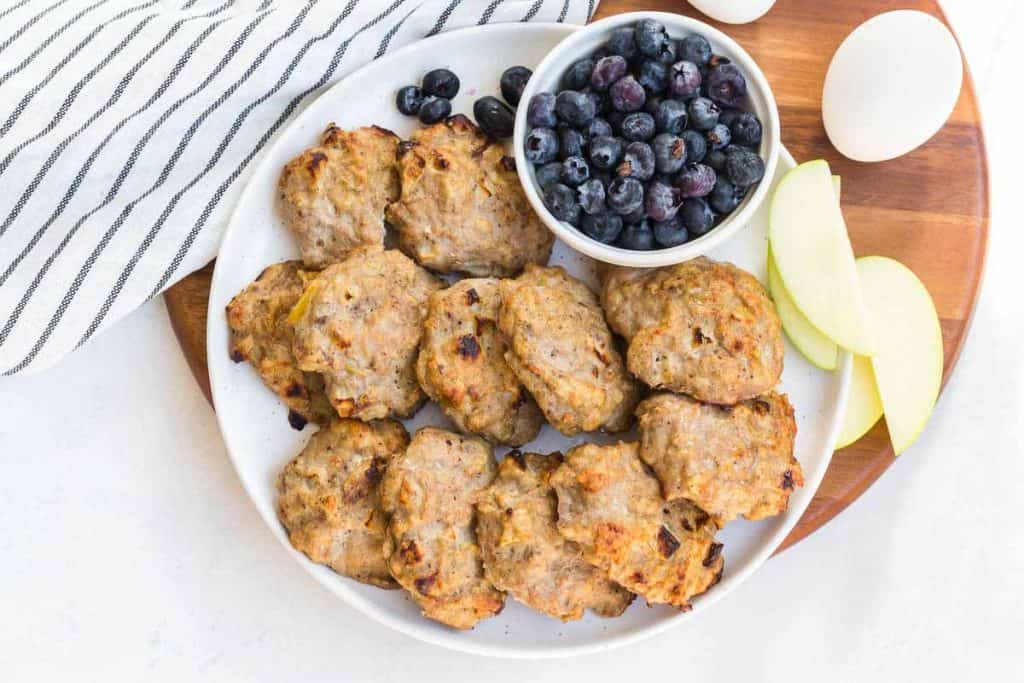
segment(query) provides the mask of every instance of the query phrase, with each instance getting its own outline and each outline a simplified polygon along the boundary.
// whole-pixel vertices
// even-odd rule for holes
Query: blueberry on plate
[[[746,190],[736,186],[723,176],[719,176],[708,198],[708,201],[713,210],[722,215],[728,214],[735,210],[744,198]]]
[[[622,157],[623,149],[623,145],[621,141],[616,138],[608,136],[599,136],[590,141],[589,152],[590,162],[599,169],[610,170],[616,166]]]
[[[677,189],[669,185],[659,182],[652,182],[646,188],[644,201],[645,213],[652,221],[666,221],[674,217],[679,209],[682,199]]]
[[[628,223],[624,226],[617,243],[622,248],[639,251],[646,251],[655,248],[655,238],[651,227],[647,220],[634,223]]]
[[[579,185],[577,191],[581,208],[588,214],[595,215],[602,213],[606,211],[605,198],[606,197],[605,186],[600,178],[592,178]]]
[[[693,163],[702,161],[707,153],[707,142],[704,137],[696,131],[688,129],[682,132],[681,136],[686,146],[686,153],[687,161]]]
[[[652,19],[642,19],[636,23],[634,30],[634,40],[640,53],[649,57],[657,58],[663,49],[665,44],[669,39],[664,25]]]
[[[629,224],[639,223],[646,220],[647,218],[645,210],[642,204],[632,212],[622,215],[624,223]]]
[[[584,213],[580,220],[580,230],[586,235],[603,244],[611,244],[619,237],[623,227],[623,222],[620,216],[610,212],[604,212],[593,215]]]
[[[722,63],[709,70],[707,79],[708,83],[707,91],[709,98],[722,107],[736,107],[740,105],[746,96],[747,90],[746,80],[737,67],[730,63]]]
[[[487,135],[496,139],[508,138],[513,135],[515,114],[509,106],[492,96],[485,96],[476,101],[473,108],[474,118]]]
[[[502,95],[506,102],[513,106],[517,106],[527,82],[532,75],[532,71],[524,66],[514,66],[505,70],[500,77],[500,88]]]
[[[675,185],[680,191],[683,198],[700,197],[707,196],[715,186],[718,176],[712,168],[704,164],[692,163],[676,176]]]
[[[740,114],[744,113],[742,110],[730,108],[722,108],[719,115],[718,123],[725,125],[731,129],[734,123]]]
[[[553,94],[544,92],[534,95],[528,104],[527,113],[527,123],[531,128],[536,127],[541,127],[554,128],[557,124],[557,117],[555,108],[556,98]]]
[[[709,145],[712,150],[716,150],[723,149],[731,143],[731,133],[728,127],[724,124],[718,123],[711,129],[706,132],[705,136]]]
[[[639,141],[635,141],[628,144],[625,148],[622,161],[616,168],[617,175],[632,177],[642,181],[647,181],[653,177],[656,169],[655,153],[649,144]]]
[[[706,66],[712,55],[712,49],[706,38],[699,34],[690,34],[679,41],[678,51],[679,55],[682,59],[693,63],[699,67]]]
[[[603,118],[597,117],[586,127],[585,136],[588,141],[599,136],[613,136],[613,130],[611,124]]]
[[[719,107],[710,99],[703,97],[698,97],[693,99],[689,102],[688,111],[692,127],[698,130],[703,131],[711,130],[718,122],[720,111]]]
[[[633,29],[628,27],[614,30],[606,43],[606,47],[610,54],[618,55],[629,61],[636,56],[637,52]]]
[[[699,68],[692,62],[684,60],[672,64],[668,87],[672,94],[686,100],[699,95],[702,79]]]
[[[638,81],[631,75],[627,75],[611,85],[608,91],[611,105],[616,111],[627,112],[634,112],[642,109],[646,99],[646,93]]]
[[[582,132],[570,127],[561,127],[558,129],[559,141],[559,159],[563,160],[569,157],[576,156],[583,156],[587,140]]]
[[[667,38],[664,42],[659,52],[654,58],[661,63],[667,65],[671,65],[677,61],[678,49],[676,41],[672,40],[671,38]]]
[[[590,168],[586,161],[580,156],[569,156],[562,163],[562,183],[571,187],[575,187],[588,180],[590,175]]]
[[[732,122],[727,124],[730,128],[733,142],[737,144],[753,147],[759,145],[762,139],[762,125],[758,118],[753,114],[748,112],[741,112]]]
[[[585,93],[575,91],[565,90],[556,95],[555,108],[558,118],[574,127],[582,127],[588,125],[595,117],[597,113],[597,107],[594,101]]]
[[[688,242],[689,234],[685,226],[676,214],[670,219],[663,221],[657,221],[653,223],[653,230],[654,238],[658,244],[666,248],[674,247]]]
[[[528,134],[524,143],[526,159],[534,164],[546,164],[555,160],[557,156],[559,147],[557,135],[552,128],[538,127],[532,129]]]
[[[562,80],[562,89],[579,91],[584,89],[590,82],[591,75],[595,65],[595,60],[589,57],[585,57],[578,60],[571,65],[563,75]]]
[[[755,153],[742,147],[731,145],[725,151],[725,172],[731,182],[738,187],[746,188],[759,182],[764,177],[765,167],[763,160]]]
[[[612,55],[598,60],[591,75],[590,86],[599,91],[607,90],[612,84],[621,78],[626,75],[628,67],[626,60],[621,56],[617,55]]]
[[[703,162],[714,170],[721,176],[725,174],[725,169],[726,155],[724,150],[711,150],[706,153]]]
[[[544,204],[557,220],[564,221],[574,225],[578,224],[581,210],[576,200],[576,191],[562,184],[555,184],[545,190],[543,196]]]
[[[655,118],[646,112],[635,112],[627,115],[623,120],[621,127],[621,134],[626,140],[633,141],[649,141],[654,137],[656,130]]]
[[[666,99],[661,101],[654,115],[656,128],[659,133],[668,133],[678,135],[686,128],[689,118],[686,104],[678,100],[670,99]]]
[[[421,122],[426,125],[431,125],[439,122],[448,117],[451,113],[451,104],[449,100],[442,97],[432,96],[428,96],[424,98],[418,112],[418,117]]]
[[[642,62],[638,71],[637,80],[648,94],[659,94],[664,92],[668,86],[669,78],[669,68],[664,64],[658,61],[648,59]]]
[[[696,237],[702,236],[713,228],[715,220],[715,215],[705,200],[701,198],[688,198],[683,201],[678,213],[680,220],[686,228],[691,236]]]
[[[459,90],[460,82],[457,76],[450,70],[441,68],[429,71],[423,78],[422,83],[422,90],[424,94],[444,98],[450,100],[456,96]]]
[[[543,190],[561,181],[562,167],[562,162],[553,161],[536,168],[535,173],[535,177],[538,184]]]
[[[413,116],[417,115],[423,102],[423,97],[418,86],[409,85],[404,87],[399,90],[396,96],[396,107],[403,115]]]
[[[655,137],[652,144],[656,162],[656,168],[659,173],[671,174],[680,171],[686,162],[686,147],[681,137],[667,133],[662,133]]]
[[[609,184],[606,193],[606,201],[612,210],[621,215],[629,214],[643,206],[644,200],[644,190],[640,181],[630,177],[618,177]]]

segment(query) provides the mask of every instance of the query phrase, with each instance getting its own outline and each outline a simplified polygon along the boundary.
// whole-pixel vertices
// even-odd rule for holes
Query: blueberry
[[[437,123],[449,116],[451,112],[451,104],[449,100],[441,97],[427,96],[423,101],[418,112],[419,119],[423,124],[430,125]]]
[[[594,101],[584,93],[566,90],[559,93],[556,98],[555,108],[558,116],[561,120],[575,127],[582,127],[587,125],[595,118],[597,110]]]
[[[728,179],[723,176],[719,176],[708,198],[709,205],[718,213],[723,215],[731,213],[740,204],[745,194],[745,189],[736,187]]]
[[[460,83],[458,78],[451,70],[441,68],[430,71],[422,78],[422,90],[424,94],[444,98],[449,100],[455,97],[459,90]]]
[[[473,109],[474,117],[484,132],[493,138],[498,139],[509,137],[513,134],[515,114],[509,106],[492,96],[485,96],[474,103]]]
[[[655,121],[653,117],[649,114],[644,112],[634,112],[626,116],[621,125],[621,133],[624,138],[631,141],[647,141],[653,138],[656,132]]]
[[[698,95],[702,81],[702,77],[698,67],[693,63],[685,60],[674,63],[671,68],[670,78],[668,87],[671,93],[683,99],[689,99]]]
[[[644,204],[646,215],[654,221],[665,221],[674,217],[679,209],[682,200],[677,189],[669,185],[658,182],[650,183],[645,192]]]
[[[726,156],[724,150],[713,150],[707,152],[703,162],[714,170],[721,176],[725,174],[725,168]]]
[[[656,60],[661,63],[666,65],[670,65],[676,62],[678,52],[677,43],[668,37],[663,44],[660,51],[655,57]]]
[[[718,122],[720,111],[719,107],[710,99],[702,97],[698,97],[693,99],[689,102],[688,111],[692,127],[698,130],[705,131],[712,129]]]
[[[527,114],[527,124],[531,127],[544,127],[553,128],[557,123],[557,118],[555,109],[556,97],[550,93],[538,93],[532,97],[528,105]]]
[[[537,183],[542,189],[546,189],[552,185],[559,183],[561,179],[562,167],[561,162],[550,162],[539,167],[535,171],[535,175]]]
[[[647,181],[653,177],[656,165],[655,155],[650,145],[644,142],[635,141],[628,144],[625,148],[622,161],[616,169],[617,175],[632,177],[642,181]]]
[[[731,133],[728,127],[723,124],[719,123],[710,130],[705,133],[706,140],[710,148],[714,150],[724,149],[731,141]]]
[[[680,137],[667,133],[662,133],[655,137],[652,144],[656,161],[657,172],[671,174],[680,170],[686,162],[686,151],[685,144]]]
[[[654,222],[653,227],[654,237],[658,244],[667,248],[677,246],[686,243],[689,238],[689,233],[677,214],[671,218],[667,220]]]
[[[706,38],[699,34],[691,34],[682,39],[679,43],[678,49],[679,55],[682,59],[693,63],[699,67],[705,66],[708,62],[712,54],[712,49]]]
[[[402,114],[410,116],[415,116],[418,112],[423,102],[423,97],[418,87],[410,85],[404,87],[399,90],[396,96],[396,105],[398,109]]]
[[[587,127],[585,131],[585,137],[589,140],[599,136],[609,136],[613,135],[613,130],[611,124],[603,118],[595,118]]]
[[[678,135],[687,127],[688,119],[687,106],[681,101],[670,99],[666,99],[661,102],[654,116],[657,131],[661,133],[669,133]]]
[[[575,225],[579,222],[580,212],[580,207],[576,201],[576,193],[570,188],[562,184],[555,184],[546,189],[543,194],[544,204],[556,219]]]
[[[618,238],[622,230],[623,222],[620,216],[610,212],[605,212],[594,215],[584,214],[581,218],[580,229],[584,234],[601,243],[610,244]]]
[[[714,226],[715,216],[705,200],[701,198],[688,198],[683,201],[678,213],[679,218],[691,236],[696,237],[704,235]]]
[[[589,155],[591,163],[599,169],[609,170],[615,167],[618,163],[622,156],[623,150],[623,145],[621,141],[616,138],[608,136],[599,136],[590,141]]]
[[[718,123],[725,125],[731,129],[734,123],[742,112],[741,110],[730,108],[722,108],[719,115]]]
[[[646,220],[646,213],[642,204],[635,209],[633,211],[622,215],[625,224],[632,224],[641,222]]]
[[[569,157],[576,156],[583,156],[587,140],[582,133],[575,129],[570,127],[561,127],[558,129],[559,141],[559,159],[564,160]]]
[[[581,207],[587,214],[595,215],[606,211],[605,200],[606,195],[605,186],[599,178],[592,178],[579,185],[577,190]]]
[[[643,111],[654,116],[663,100],[663,96],[656,94],[648,94],[648,96],[644,106]]]
[[[643,88],[632,75],[627,75],[612,84],[609,90],[609,97],[613,108],[618,111],[627,112],[633,112],[642,109],[646,98],[646,94]]]
[[[707,152],[707,142],[704,137],[696,131],[688,129],[682,132],[681,136],[686,146],[687,157],[687,161],[691,163],[699,162],[703,160]]]
[[[697,197],[703,197],[709,194],[715,186],[717,179],[717,173],[711,168],[703,164],[691,163],[676,177],[675,184],[684,198]]]
[[[569,90],[583,90],[590,82],[591,75],[595,64],[595,60],[587,57],[575,61],[568,69],[563,76],[562,81],[562,88]]]
[[[622,56],[616,55],[612,55],[598,60],[591,75],[590,86],[599,91],[607,90],[613,83],[617,81],[625,75],[627,71],[627,62]]]
[[[649,19],[642,19],[635,24],[634,33],[634,39],[639,52],[649,57],[658,57],[664,47],[665,43],[669,40],[665,27],[659,22]]]
[[[607,42],[606,47],[610,54],[617,55],[629,60],[636,56],[637,48],[634,37],[634,31],[630,28],[621,28],[612,32]]]
[[[599,114],[610,110],[610,104],[605,93],[601,93],[594,90],[588,86],[585,90],[581,91],[594,103],[595,111]]]
[[[754,114],[746,112],[742,112],[729,124],[733,142],[742,145],[754,147],[760,144],[762,137],[762,124]]]
[[[731,182],[738,187],[746,188],[757,183],[763,178],[765,170],[764,162],[757,154],[742,147],[731,146],[726,149],[725,172]]]
[[[640,181],[634,178],[626,177],[618,177],[611,182],[606,191],[606,201],[612,210],[621,215],[626,215],[643,206],[644,200],[644,190]]]
[[[669,70],[667,66],[660,62],[652,60],[645,60],[639,67],[637,79],[649,94],[658,94],[664,92],[668,85],[669,79]]]
[[[569,156],[562,163],[562,183],[569,186],[575,187],[588,180],[590,173],[589,164],[580,156]]]
[[[527,82],[532,75],[532,71],[524,66],[514,66],[505,70],[500,77],[500,89],[503,97],[507,103],[513,106],[517,106]]]
[[[641,251],[652,250],[655,246],[655,241],[653,232],[648,222],[644,221],[627,224],[622,231],[618,241],[618,245],[626,249]]]
[[[558,136],[552,128],[536,127],[529,132],[524,143],[526,159],[534,164],[546,164],[555,160],[558,153]]]
[[[708,97],[722,107],[736,107],[742,103],[747,93],[746,80],[735,65],[728,63],[722,63],[709,70],[707,79],[708,83]]]

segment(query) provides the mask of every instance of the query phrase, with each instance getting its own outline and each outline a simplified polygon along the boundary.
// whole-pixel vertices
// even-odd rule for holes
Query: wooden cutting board
[[[970,76],[965,72],[964,86],[956,108],[944,128],[927,144],[902,158],[877,164],[862,164],[845,159],[830,145],[822,125],[820,103],[823,81],[830,59],[843,38],[860,23],[884,10],[918,8],[946,21],[935,0],[779,0],[769,14],[755,23],[738,26],[714,24],[731,35],[753,55],[768,77],[778,101],[784,144],[798,161],[824,157],[843,179],[843,207],[856,255],[884,255],[898,259],[914,270],[931,292],[940,315],[945,347],[945,382],[953,368],[969,328],[983,270],[989,224],[989,203],[986,158],[977,102]],[[815,498],[794,530],[780,547],[781,551],[815,531],[857,498],[895,461],[883,421],[857,443],[836,453]],[[207,304],[213,263],[166,291],[165,297],[172,324],[186,357],[206,397],[211,397],[206,361]],[[602,0],[596,18],[628,11],[653,9],[686,14],[710,21],[681,0]],[[913,450],[902,457],[915,459]]]

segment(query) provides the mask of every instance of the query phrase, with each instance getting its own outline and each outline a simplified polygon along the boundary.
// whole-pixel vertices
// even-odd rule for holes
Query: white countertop
[[[1020,262],[1024,247],[1021,220],[1005,207],[1024,181],[1024,99],[1020,87],[1024,53],[1024,5],[1013,0],[948,0],[944,3],[964,47],[982,99],[991,163],[994,217],[986,278],[971,335],[925,435],[858,501],[822,530],[766,565],[754,578],[700,620],[635,646],[588,658],[534,663],[481,659],[424,645],[364,619],[310,579],[274,540],[250,504],[228,462],[212,412],[195,385],[171,332],[161,299],[154,301],[56,367],[40,375],[0,381],[0,681],[56,680],[153,681],[293,681],[309,677],[343,681],[450,681],[679,680],[810,681],[949,680],[1023,680],[1019,635],[1024,632],[1024,537],[1019,528],[1021,484],[1024,479],[1024,303]]]

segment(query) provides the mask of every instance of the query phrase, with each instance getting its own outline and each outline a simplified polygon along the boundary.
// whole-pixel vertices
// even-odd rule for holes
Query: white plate
[[[787,345],[782,387],[796,408],[798,428],[796,455],[804,467],[806,486],[792,494],[788,513],[756,523],[736,521],[718,535],[724,543],[725,570],[722,582],[694,601],[693,611],[685,614],[668,607],[648,608],[640,599],[619,619],[603,619],[589,615],[579,621],[564,624],[530,610],[510,599],[504,611],[468,632],[456,632],[424,618],[402,591],[384,591],[343,578],[291,548],[275,513],[275,479],[282,466],[300,450],[314,428],[298,432],[288,427],[285,410],[248,364],[234,364],[228,357],[228,330],[223,311],[232,297],[271,263],[298,256],[297,249],[275,212],[275,186],[281,167],[315,140],[331,120],[343,127],[377,124],[407,136],[417,123],[394,110],[394,92],[401,86],[418,80],[424,70],[443,66],[453,69],[462,79],[462,89],[454,104],[454,112],[471,112],[474,97],[497,93],[500,70],[513,64],[535,65],[550,48],[574,29],[560,24],[488,25],[443,34],[402,49],[347,77],[302,112],[262,160],[243,193],[222,244],[212,284],[208,338],[208,358],[215,409],[226,444],[241,481],[272,532],[292,556],[326,587],[359,611],[402,632],[431,643],[478,654],[515,657],[549,657],[597,651],[631,642],[693,619],[745,580],[774,550],[803,513],[827,468],[844,408],[849,379],[850,358],[844,355],[839,372],[827,373],[814,368]],[[711,255],[747,268],[763,280],[767,241],[766,211],[761,211],[745,230]],[[552,262],[593,283],[593,262],[556,242]],[[529,448],[543,452],[566,449],[584,438],[566,439],[547,426]],[[446,423],[437,406],[428,405],[406,424],[410,431],[426,424]],[[778,165],[782,172],[795,164],[784,152]]]

